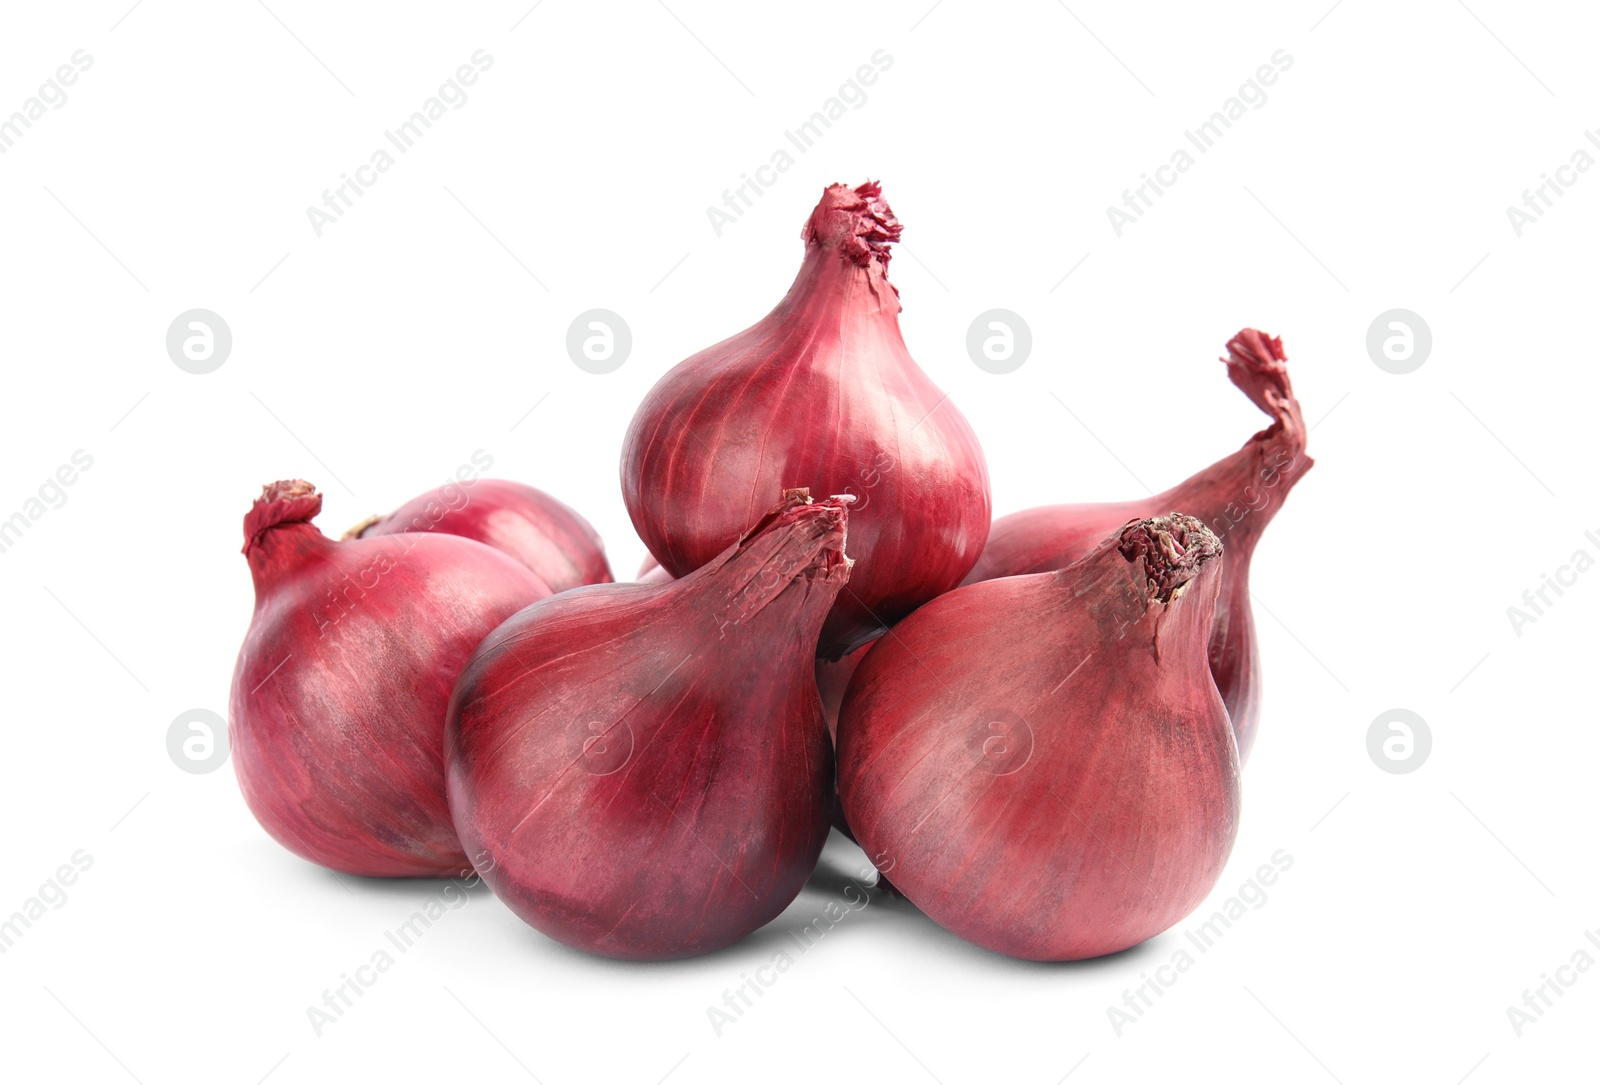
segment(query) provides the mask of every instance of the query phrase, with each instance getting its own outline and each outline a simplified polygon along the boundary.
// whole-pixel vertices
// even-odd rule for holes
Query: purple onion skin
[[[763,512],[772,492],[807,485],[814,494],[852,494],[851,549],[856,566],[821,635],[820,654],[833,659],[867,642],[909,611],[958,584],[981,552],[990,522],[990,490],[983,454],[968,423],[911,358],[900,333],[898,293],[886,277],[890,245],[901,229],[875,185],[829,187],[803,232],[807,244],[804,262],[786,297],[758,324],[676,365],[646,396],[629,429],[622,456],[623,494],[637,532],[670,575],[680,577],[715,557]]]
[[[668,583],[595,586],[557,595],[514,616],[484,641],[459,681],[451,703],[446,738],[450,807],[474,865],[497,895],[524,921],[569,946],[620,960],[658,960],[703,954],[730,945],[776,917],[795,898],[814,868],[829,826],[833,760],[813,671],[815,637],[851,567],[843,552],[845,512],[842,502],[799,503],[791,498],[704,567]]]
[[[471,869],[452,825],[445,796],[443,730],[451,689],[478,641],[518,609],[551,593],[540,579],[508,557],[476,542],[447,535],[415,535],[335,542],[309,523],[322,504],[310,483],[294,481],[270,485],[245,519],[246,551],[256,591],[255,610],[234,672],[229,710],[231,759],[246,802],[264,829],[290,852],[337,871],[364,876],[460,876]]]
[[[1205,522],[1229,549],[1209,644],[1210,666],[1236,733],[1242,762],[1247,760],[1258,733],[1261,713],[1261,667],[1249,586],[1250,560],[1265,528],[1272,522],[1289,492],[1314,463],[1305,453],[1307,431],[1289,380],[1281,340],[1247,328],[1229,341],[1226,362],[1231,380],[1275,420],[1270,427],[1254,435],[1242,448],[1161,494],[1126,502],[1042,506],[999,518],[993,524],[983,554],[964,581],[965,585],[1002,577],[1061,569],[1089,553],[1110,533],[1129,520],[1182,510]]]
[[[1240,800],[1237,752],[1229,720],[1208,670],[1205,647],[1221,577],[1220,546],[1198,521],[1176,515],[1133,523],[1064,571],[989,581],[952,591],[917,611],[871,648],[852,680],[839,716],[839,790],[847,820],[868,856],[899,890],[935,921],[970,942],[1013,957],[1039,961],[1074,960],[1118,952],[1168,929],[1205,899],[1223,869],[1236,833]]]
[[[416,497],[388,514],[353,529],[350,536],[363,538],[412,532],[429,532],[459,536],[478,541],[514,558],[544,580],[555,593],[583,585],[613,582],[601,539],[589,522],[569,506],[536,488],[508,480],[482,478],[469,483],[449,484]]]
[[[819,659],[816,665],[816,678],[821,696],[830,737],[836,735],[838,713],[853,674],[873,644],[869,643],[834,661]]]

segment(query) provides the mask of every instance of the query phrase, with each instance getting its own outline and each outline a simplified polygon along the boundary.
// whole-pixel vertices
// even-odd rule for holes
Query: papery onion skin
[[[1176,515],[1131,523],[1073,566],[1057,572],[1000,579],[958,589],[918,610],[876,643],[856,671],[841,709],[838,738],[840,792],[846,816],[868,858],[932,919],[969,942],[1015,957],[1046,962],[1094,957],[1128,948],[1170,927],[1205,899],[1224,867],[1236,833],[1240,800],[1237,752],[1229,721],[1206,665],[1206,641],[1219,586],[1220,546],[1198,521]]]
[[[473,539],[509,555],[538,575],[555,592],[613,580],[602,541],[590,523],[572,508],[534,487],[508,480],[481,478],[469,482],[449,483],[406,502],[386,516],[375,517],[351,529],[345,538],[365,538],[411,532],[433,532]]]
[[[981,448],[965,419],[913,361],[900,335],[898,293],[886,277],[890,246],[902,230],[875,184],[830,186],[804,228],[805,260],[786,297],[760,323],[679,363],[649,392],[630,425],[622,456],[623,494],[637,532],[670,575],[681,577],[716,556],[762,513],[770,494],[791,486],[858,497],[851,513],[852,578],[824,629],[819,650],[831,659],[865,643],[913,608],[958,584],[982,550],[990,515],[989,481]]]
[[[335,870],[363,876],[460,876],[471,868],[450,821],[444,790],[443,731],[450,691],[476,644],[507,616],[551,592],[537,576],[505,555],[476,542],[447,535],[412,535],[334,542],[309,523],[321,508],[321,496],[304,480],[271,483],[245,518],[246,553],[255,587],[256,607],[235,668],[230,699],[231,759],[247,804],[268,834],[297,855]]]
[[[528,924],[569,946],[620,960],[658,960],[702,954],[730,945],[774,918],[795,898],[814,868],[828,829],[833,760],[813,675],[814,640],[851,566],[844,554],[845,501],[809,502],[799,489],[711,562],[675,582],[588,587],[556,596],[517,614],[486,639],[463,674],[452,699],[446,736],[450,806],[469,853],[492,890]]]
[[[1230,379],[1275,421],[1237,451],[1160,494],[1127,502],[1043,506],[1000,517],[992,526],[984,552],[963,583],[970,584],[1001,577],[1059,569],[1084,556],[1124,522],[1180,509],[1204,521],[1229,549],[1210,644],[1211,668],[1236,732],[1242,762],[1248,759],[1258,733],[1261,709],[1261,668],[1249,587],[1249,562],[1264,530],[1281,508],[1289,491],[1315,462],[1305,454],[1307,431],[1289,380],[1282,340],[1247,327],[1229,341],[1225,359]]]

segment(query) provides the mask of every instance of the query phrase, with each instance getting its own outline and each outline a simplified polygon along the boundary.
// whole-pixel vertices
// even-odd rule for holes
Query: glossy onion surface
[[[556,593],[587,584],[608,583],[613,579],[601,539],[589,522],[573,509],[536,488],[508,480],[482,478],[468,483],[449,483],[405,503],[386,516],[376,517],[353,529],[347,537],[368,538],[401,533],[432,532],[473,539],[509,555],[538,575]]]
[[[1247,328],[1229,341],[1225,361],[1230,380],[1275,421],[1235,452],[1160,494],[1127,502],[1053,505],[1024,510],[995,520],[984,552],[964,583],[1063,568],[1088,553],[1112,531],[1130,519],[1181,510],[1201,519],[1228,547],[1209,648],[1211,668],[1234,727],[1243,763],[1248,757],[1259,729],[1262,685],[1258,640],[1250,601],[1249,572],[1255,547],[1290,491],[1314,462],[1305,453],[1307,433],[1299,404],[1292,391],[1281,340]]]
[[[1240,801],[1237,752],[1229,721],[1207,667],[1206,640],[1219,585],[1220,543],[1198,520],[1177,515],[1131,523],[1064,571],[983,582],[948,593],[914,613],[870,649],[851,681],[838,722],[839,786],[846,818],[869,858],[903,894],[943,927],[980,946],[1027,960],[1054,961],[1093,957],[1125,949],[1169,928],[1203,900],[1224,868],[1236,831]]]
[[[622,455],[623,494],[637,532],[670,575],[680,577],[714,558],[763,512],[772,495],[790,486],[857,497],[850,514],[853,573],[823,631],[820,650],[831,659],[865,643],[920,604],[959,584],[983,548],[990,517],[989,483],[982,452],[964,417],[913,361],[900,335],[898,293],[886,278],[891,246],[902,230],[875,184],[829,186],[802,233],[807,246],[801,270],[785,298],[760,323],[679,363],[652,388],[631,423]]]
[[[469,854],[488,884],[524,921],[567,945],[610,957],[643,960],[690,956],[728,946],[774,918],[795,898],[814,867],[828,829],[833,762],[813,670],[815,638],[851,567],[844,555],[846,503],[832,499],[811,503],[799,489],[717,557],[685,577],[662,584],[618,584],[576,589],[525,609],[487,637],[460,680],[451,704],[447,734],[450,806]]]
[[[451,689],[475,646],[506,617],[551,592],[538,577],[508,557],[482,544],[448,535],[409,535],[335,542],[310,524],[323,500],[310,484],[299,480],[270,484],[245,519],[245,550],[257,593],[254,613],[236,664],[230,700],[230,753],[245,800],[261,825],[283,846],[306,859],[346,873],[375,876],[459,876],[470,868],[449,818],[444,789],[443,728]]]

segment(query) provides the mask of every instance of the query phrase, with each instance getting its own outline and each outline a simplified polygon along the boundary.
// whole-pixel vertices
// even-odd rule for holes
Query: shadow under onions
[[[446,889],[453,887],[455,893],[463,894],[473,903],[493,900],[493,892],[469,867],[466,876],[453,878],[445,877],[392,878],[370,877],[340,873],[336,877],[359,895],[406,902],[442,895]]]
[[[696,957],[650,962],[625,961],[591,955],[550,938],[505,911],[504,918],[513,922],[532,960],[543,954],[638,975],[641,970],[670,974],[702,972],[724,977],[729,968],[739,969],[769,963],[780,950],[796,957],[829,941],[857,938],[870,928],[889,929],[922,952],[938,953],[969,962],[974,967],[1013,974],[1051,975],[1066,970],[1089,972],[1137,967],[1171,956],[1160,945],[1163,935],[1109,956],[1074,962],[1037,962],[1014,959],[966,942],[929,919],[914,903],[876,884],[877,875],[859,847],[833,829],[816,868],[796,899],[774,920],[732,946]],[[443,893],[452,886],[472,904],[492,903],[503,910],[486,883],[470,873],[464,878],[381,878],[340,873],[272,848],[273,854],[288,859],[295,879],[302,879],[335,896],[391,901],[399,908]],[[826,920],[828,906],[845,909],[837,920]]]
[[[1170,955],[1160,948],[1161,935],[1116,953],[1081,961],[1043,962],[1015,959],[969,943],[948,931],[925,915],[912,901],[856,875],[863,871],[873,871],[864,852],[836,830],[832,831],[817,868],[794,904],[779,917],[739,945],[770,944],[775,949],[794,944],[790,935],[805,928],[807,916],[819,911],[831,901],[843,900],[865,888],[867,903],[858,914],[889,918],[902,935],[926,944],[928,950],[966,959],[976,967],[1013,973],[1052,974],[1067,970],[1089,972],[1137,966],[1148,961],[1164,960]],[[829,936],[874,924],[851,921],[852,911],[829,931]]]

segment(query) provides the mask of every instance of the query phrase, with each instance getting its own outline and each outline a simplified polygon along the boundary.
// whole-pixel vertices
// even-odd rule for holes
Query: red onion
[[[981,449],[965,419],[914,363],[900,335],[898,293],[886,278],[890,246],[902,230],[875,184],[829,186],[803,230],[805,260],[785,299],[758,324],[678,364],[651,390],[631,422],[622,457],[623,493],[640,538],[672,576],[682,576],[720,554],[763,511],[766,495],[794,485],[858,497],[851,514],[852,577],[823,630],[820,650],[831,659],[865,643],[917,606],[957,585],[981,552],[989,522],[989,483]]]
[[[851,570],[843,551],[847,498],[810,503],[805,490],[794,490],[731,547],[695,572],[664,584],[617,584],[565,592],[519,612],[484,641],[465,670],[452,698],[445,739],[450,807],[469,853],[494,892],[528,923],[569,946],[620,959],[655,960],[699,954],[727,946],[774,918],[795,898],[813,869],[827,833],[833,762],[813,674],[813,648],[825,617]]]
[[[587,520],[568,506],[538,489],[514,481],[481,478],[468,482],[452,482],[410,500],[385,517],[375,517],[351,529],[345,538],[365,538],[411,532],[436,532],[475,540],[508,554],[535,573],[556,593],[587,584],[612,582],[601,539]]]
[[[255,587],[256,607],[235,668],[230,701],[231,754],[245,800],[264,829],[288,849],[307,859],[346,873],[375,876],[459,875],[469,867],[449,818],[444,789],[442,737],[450,690],[476,644],[502,620],[550,591],[536,575],[492,548],[454,536],[415,534],[334,542],[308,522],[320,511],[322,498],[309,483],[296,480],[267,485],[244,520],[245,548]]]
[[[1109,533],[1129,520],[1182,509],[1204,521],[1229,546],[1209,649],[1211,670],[1233,723],[1242,761],[1247,759],[1259,727],[1261,689],[1259,650],[1249,593],[1250,560],[1261,535],[1281,507],[1287,493],[1314,463],[1305,453],[1307,431],[1288,376],[1281,340],[1246,328],[1228,342],[1225,361],[1231,381],[1275,421],[1237,451],[1161,494],[1128,502],[1048,506],[1030,509],[995,520],[984,552],[964,583],[1062,568],[1091,551]]]
[[[979,946],[1030,960],[1070,960],[1118,952],[1166,929],[1200,904],[1219,876],[1233,844],[1239,809],[1238,757],[1228,718],[1207,668],[1206,643],[1220,584],[1220,543],[1198,520],[1177,514],[1129,524],[1074,565],[1057,572],[996,580],[958,589],[919,609],[873,647],[853,678],[838,721],[839,784],[845,815],[868,856],[902,893],[942,926]]]

